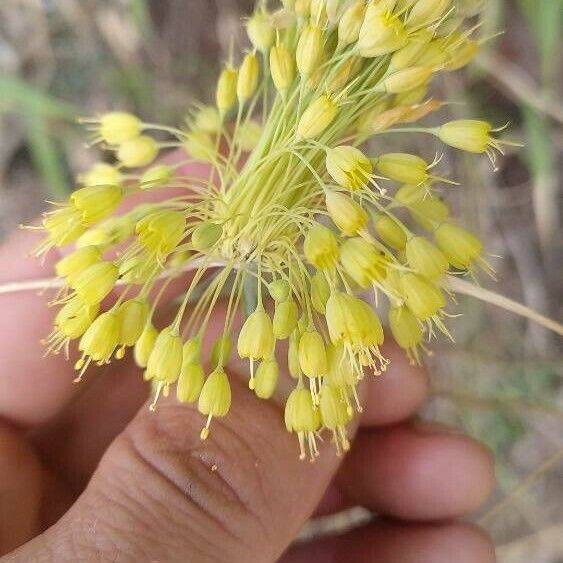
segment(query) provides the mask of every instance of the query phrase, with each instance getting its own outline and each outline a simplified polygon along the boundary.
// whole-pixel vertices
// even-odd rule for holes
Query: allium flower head
[[[476,275],[477,266],[489,271],[480,239],[456,223],[440,194],[451,181],[438,174],[442,144],[475,154],[500,152],[502,144],[491,124],[476,120],[451,121],[433,129],[412,124],[445,105],[428,94],[435,76],[468,64],[480,46],[473,19],[484,2],[442,0],[379,0],[343,2],[332,0],[283,0],[283,11],[276,11],[261,0],[246,24],[249,46],[238,58],[232,51],[218,78],[214,98],[188,109],[180,128],[150,124],[126,112],[112,112],[86,120],[93,142],[110,154],[79,177],[79,189],[44,215],[41,228],[46,235],[36,254],[71,245],[55,267],[62,286],[53,303],[59,307],[47,344],[51,353],[68,352],[74,341],[83,355],[76,365],[81,380],[91,363],[104,364],[131,352],[153,389],[152,409],[172,390],[180,403],[194,403],[203,417],[201,438],[208,438],[213,418],[226,416],[231,406],[230,362],[234,354],[248,361],[249,386],[261,400],[279,395],[287,386],[278,384],[288,370],[293,387],[285,403],[286,430],[297,435],[301,457],[317,458],[319,435],[328,431],[339,453],[350,448],[346,427],[360,404],[356,386],[363,377],[385,372],[384,331],[376,307],[387,301],[389,330],[412,362],[419,362],[429,339],[439,332],[449,335],[446,323],[452,276]],[[425,155],[389,151],[383,136],[390,132],[427,135],[435,143]],[[161,326],[159,312],[164,296],[180,287],[176,312],[169,326]],[[221,315],[222,331],[210,335],[211,317]],[[195,161],[207,163],[208,173],[187,172]],[[173,159],[159,160],[166,148],[177,150]],[[148,191],[155,194],[138,203]]]

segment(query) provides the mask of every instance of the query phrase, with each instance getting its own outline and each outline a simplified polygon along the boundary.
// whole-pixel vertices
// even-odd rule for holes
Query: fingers
[[[494,483],[494,467],[491,454],[484,446],[467,437],[433,425],[413,424],[360,432],[337,478],[337,482],[344,494],[354,502],[382,514],[406,520],[440,520],[458,517],[477,510],[490,494]]]
[[[427,399],[429,387],[428,375],[423,367],[410,365],[404,351],[393,342],[390,336],[387,337],[381,353],[391,362],[387,371],[380,377],[368,379],[365,386],[363,399],[364,407],[361,423],[364,427],[394,424],[412,417],[420,408]]]
[[[4,424],[0,424],[0,556],[12,550],[27,541],[35,535],[39,526],[39,512],[41,500],[41,485],[42,477],[39,463],[30,447],[19,433]]]
[[[355,563],[453,563],[495,563],[494,548],[490,540],[483,532],[468,524],[422,525],[413,525],[381,522],[377,522],[338,537],[315,541],[309,544],[296,547],[291,550],[281,559],[280,563],[307,563],[314,561],[321,563],[338,563],[351,560]]]
[[[72,383],[72,367],[60,355],[44,358],[45,348],[40,342],[50,333],[55,312],[47,307],[49,296],[27,291],[19,293],[0,295],[0,374],[0,416],[17,424],[35,424],[50,419],[75,393]],[[15,233],[0,249],[0,283],[48,278],[52,275],[56,258],[53,254],[47,257],[44,264],[28,255],[40,239],[36,234],[21,231]]]
[[[144,408],[107,451],[84,494],[62,520],[42,536],[15,554],[12,562],[29,561],[38,550],[54,549],[64,557],[64,551],[80,549],[81,554],[95,552],[98,559],[155,560],[178,561],[275,561],[288,546],[312,512],[335,473],[340,462],[329,443],[321,445],[321,458],[314,464],[299,461],[296,439],[285,431],[281,410],[270,402],[260,401],[249,392],[245,383],[231,376],[233,392],[232,410],[228,418],[214,421],[209,441],[202,442],[199,436],[203,420],[194,409],[165,400],[153,414]]]

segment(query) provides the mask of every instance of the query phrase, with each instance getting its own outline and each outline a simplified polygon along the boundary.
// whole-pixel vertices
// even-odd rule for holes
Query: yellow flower
[[[120,171],[115,167],[106,163],[101,162],[94,165],[89,171],[82,175],[80,175],[78,179],[86,186],[110,185],[111,186],[120,185],[122,181],[122,176]]]
[[[391,53],[400,49],[406,45],[408,41],[408,35],[400,18],[390,12],[383,4],[373,3],[368,6],[360,32],[357,47],[361,56],[371,58],[380,56]]]
[[[203,223],[198,225],[192,234],[192,245],[195,251],[203,252],[208,250],[215,246],[220,239],[223,233],[223,229],[222,226],[214,223]]]
[[[57,276],[68,278],[70,284],[87,268],[101,261],[103,255],[97,246],[87,246],[86,247],[80,248],[58,261],[56,265],[56,270]]]
[[[384,279],[386,275],[386,270],[389,263],[386,257],[381,253],[377,251],[375,247],[365,240],[359,237],[355,237],[344,242],[341,248],[341,263],[346,273],[362,288],[366,288]]]
[[[405,349],[413,362],[420,363],[418,352],[418,347],[423,339],[423,333],[420,322],[406,306],[392,307],[389,312],[389,326],[396,342],[401,348]]]
[[[299,314],[297,304],[292,300],[287,300],[276,304],[273,320],[273,333],[276,339],[283,340],[288,338],[296,327],[298,322],[298,316]]]
[[[392,180],[403,183],[417,185],[424,183],[429,178],[428,171],[428,164],[421,158],[415,155],[404,153],[390,153],[379,156],[376,165],[380,173]]]
[[[177,381],[182,367],[183,359],[183,345],[179,333],[174,327],[170,326],[161,331],[157,338],[148,360],[147,369],[147,379],[154,379],[165,384],[171,384]]]
[[[373,172],[373,167],[370,160],[357,148],[350,146],[340,146],[327,151],[326,164],[327,170],[336,183],[343,187],[347,188],[351,191],[355,191],[360,189],[366,187]]]
[[[117,311],[119,322],[119,344],[124,347],[126,346],[131,347],[135,345],[140,338],[146,325],[150,311],[148,302],[144,299],[140,298],[136,298],[123,302],[120,306]]]
[[[472,264],[481,257],[483,250],[483,243],[471,233],[465,229],[452,223],[443,223],[438,227],[434,233],[435,239],[438,246],[445,255],[450,263],[456,268],[463,270],[471,268]]]
[[[319,224],[315,224],[308,232],[304,243],[304,252],[308,261],[318,269],[331,269],[335,267],[338,261],[339,255],[339,249],[337,240],[334,234],[327,228]]]
[[[164,257],[177,247],[185,235],[185,218],[183,213],[174,211],[161,211],[148,215],[139,221],[136,226],[136,231],[140,243],[151,253],[159,257]]]
[[[340,48],[345,47],[357,41],[359,37],[366,11],[366,4],[364,0],[357,0],[347,8],[340,19],[338,27],[338,42]]]
[[[141,176],[140,183],[141,189],[153,189],[169,185],[172,180],[173,172],[170,166],[163,164],[157,165],[150,168]]]
[[[398,94],[410,91],[419,87],[427,84],[431,77],[433,72],[431,68],[423,66],[417,66],[401,70],[400,70],[388,76],[383,83],[383,89],[390,94]]]
[[[297,67],[300,73],[305,76],[309,76],[316,68],[323,56],[323,33],[320,27],[313,24],[308,24],[303,30],[299,39],[296,52],[296,57]]]
[[[58,312],[55,319],[55,331],[52,336],[63,336],[62,341],[80,338],[86,331],[97,317],[99,310],[99,304],[92,305],[88,305],[76,297],[66,303]],[[50,338],[49,342],[53,342]],[[55,339],[59,342],[58,338]]]
[[[268,399],[272,397],[276,389],[279,376],[279,366],[275,359],[270,359],[270,360],[262,362],[258,368],[256,374],[256,383],[255,392],[258,397],[262,399]]]
[[[70,197],[71,204],[81,213],[83,224],[93,225],[103,219],[112,213],[122,201],[123,195],[123,190],[120,186],[102,185],[82,188],[74,192]]]
[[[365,210],[346,195],[334,191],[330,191],[325,194],[327,210],[331,218],[337,227],[347,236],[354,236],[365,229],[368,221],[368,216]]]
[[[286,45],[282,44],[279,44],[272,47],[270,54],[270,63],[272,80],[277,90],[284,93],[293,83],[295,76],[295,65],[294,60]]]
[[[469,152],[478,154],[487,152],[490,147],[497,148],[499,144],[491,137],[492,127],[488,122],[473,120],[458,120],[446,123],[439,128],[437,134],[441,141],[450,146]]]
[[[401,288],[405,303],[415,317],[422,321],[430,319],[440,311],[446,304],[444,296],[442,292],[436,285],[419,274],[411,273],[407,273],[400,277]]]
[[[408,25],[414,27],[419,27],[428,25],[440,19],[451,6],[451,0],[419,0],[414,5],[408,16],[407,21]]]
[[[158,332],[152,324],[148,323],[143,329],[141,335],[137,341],[134,348],[134,357],[137,365],[142,368],[146,368],[148,363],[149,358],[154,348],[155,343],[158,336]]]
[[[89,305],[99,304],[113,289],[118,277],[118,269],[112,262],[99,262],[90,266],[80,273],[75,276],[72,281],[72,287],[83,302]]]
[[[79,349],[83,355],[81,360],[77,363],[76,368],[82,370],[78,380],[82,377],[84,370],[88,365],[91,360],[101,364],[108,362],[113,354],[118,343],[119,331],[119,321],[117,315],[113,312],[107,312],[99,316],[89,327],[80,340]]]
[[[326,95],[322,95],[313,102],[305,111],[301,117],[298,127],[298,133],[304,139],[314,139],[319,137],[331,124],[334,120],[338,112],[338,106],[331,98]]]
[[[407,242],[407,235],[404,230],[396,220],[385,214],[377,216],[374,221],[374,225],[377,233],[383,242],[387,245],[398,250],[404,250]]]
[[[258,59],[255,53],[248,53],[244,58],[239,71],[237,83],[237,96],[240,104],[243,104],[251,98],[254,94],[258,85],[259,73],[259,64]]]
[[[430,279],[435,279],[439,278],[445,274],[449,265],[448,261],[444,253],[440,250],[431,242],[424,237],[420,236],[414,236],[409,239],[406,245],[406,255],[408,263],[416,272]]]
[[[181,370],[179,378],[177,383],[176,394],[178,401],[182,403],[192,403],[198,400],[205,381],[205,373],[202,365],[189,363],[184,363]]]
[[[231,66],[227,65],[223,70],[217,83],[216,96],[216,104],[222,118],[233,107],[236,101],[238,77],[238,71]]]
[[[309,329],[301,335],[299,342],[299,362],[301,370],[305,376],[311,378],[320,377],[327,374],[327,365],[325,345],[322,337],[318,331]]]
[[[141,122],[136,116],[123,112],[112,112],[104,115],[100,118],[99,129],[99,133],[102,139],[107,143],[111,145],[118,145],[131,140],[140,135],[141,129]]]
[[[117,158],[124,167],[131,168],[143,167],[152,163],[158,155],[159,150],[157,142],[151,137],[143,135],[123,142],[119,147],[117,153]]]
[[[218,367],[215,371],[212,372],[206,380],[199,396],[198,407],[199,412],[208,417],[207,422],[200,435],[202,440],[208,439],[209,434],[209,429],[212,417],[222,417],[226,416],[230,409],[232,397],[230,384],[226,375],[222,367]]]
[[[272,23],[271,16],[264,10],[259,10],[249,19],[246,25],[248,37],[255,49],[264,52],[268,51],[274,43],[275,39],[275,29]]]
[[[323,272],[321,271],[315,273],[311,279],[311,302],[314,308],[318,313],[323,314],[325,313],[326,302],[327,302],[330,295],[330,287]]]
[[[320,411],[315,406],[310,391],[302,387],[297,387],[290,395],[286,403],[285,412],[285,423],[287,431],[291,433],[297,433],[300,447],[300,459],[306,459],[306,446],[309,449],[311,461],[318,455],[315,440],[315,434],[321,427]]]
[[[332,431],[335,444],[337,448],[337,454],[350,449],[350,443],[347,437],[346,426],[351,420],[346,404],[343,400],[339,389],[332,385],[328,384],[323,384],[320,393],[320,401],[319,408],[323,426]]]

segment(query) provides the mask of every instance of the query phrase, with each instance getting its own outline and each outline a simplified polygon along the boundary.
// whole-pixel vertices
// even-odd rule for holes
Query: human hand
[[[53,314],[45,305],[46,297],[28,293],[0,295],[0,554],[24,545],[0,560],[17,563],[80,561],[160,562],[272,562],[281,557],[283,563],[361,561],[404,563],[487,563],[495,560],[490,542],[478,529],[452,521],[478,508],[490,492],[494,470],[489,452],[472,440],[443,428],[411,421],[429,392],[427,377],[422,369],[409,366],[400,350],[389,343],[383,353],[393,361],[387,374],[364,385],[364,409],[351,451],[345,459],[336,457],[329,444],[321,444],[322,454],[315,464],[299,461],[295,439],[284,431],[282,408],[256,399],[232,368],[233,406],[227,419],[215,421],[209,441],[200,441],[201,419],[195,409],[164,399],[154,414],[146,407],[147,389],[133,363],[125,360],[89,374],[84,386],[74,386],[72,364],[60,356],[45,357],[40,341],[49,332]],[[290,547],[310,515],[330,514],[358,504],[380,515],[368,525],[344,535]],[[42,265],[24,257],[36,241],[30,233],[16,233],[0,251],[0,283],[20,279],[35,279],[51,275],[54,259]],[[218,335],[223,323],[217,317],[214,331]]]

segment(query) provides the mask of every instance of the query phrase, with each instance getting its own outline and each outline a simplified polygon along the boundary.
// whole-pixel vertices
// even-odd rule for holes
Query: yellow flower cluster
[[[213,418],[227,415],[232,399],[227,367],[234,350],[249,363],[249,387],[263,400],[275,394],[283,360],[296,384],[284,408],[287,431],[297,434],[302,457],[318,455],[316,438],[325,429],[332,434],[338,453],[349,448],[346,427],[358,405],[357,385],[367,373],[383,374],[388,364],[381,351],[385,332],[375,307],[360,295],[371,287],[377,303],[387,302],[389,330],[413,362],[418,362],[426,341],[438,331],[446,334],[447,275],[475,274],[477,265],[488,270],[481,241],[457,223],[437,190],[451,182],[435,173],[439,163],[414,154],[381,152],[369,157],[362,146],[386,133],[430,134],[446,145],[472,153],[493,155],[502,148],[489,123],[471,120],[449,122],[435,129],[410,125],[442,106],[427,91],[434,76],[466,66],[479,49],[474,18],[484,3],[479,0],[284,0],[277,10],[261,1],[246,25],[251,48],[238,63],[232,55],[218,79],[214,106],[194,106],[181,129],[145,123],[131,114],[115,112],[88,121],[93,141],[111,153],[113,164],[98,164],[79,178],[81,186],[69,200],[44,216],[45,237],[38,255],[54,247],[75,246],[57,265],[57,273],[66,283],[54,302],[61,306],[48,344],[55,354],[76,339],[82,355],[76,366],[80,380],[89,364],[123,358],[128,348],[154,387],[153,407],[174,386],[179,402],[195,403],[206,420],[201,436],[207,438]],[[192,272],[171,325],[158,327],[155,314],[171,281]],[[208,358],[201,352],[212,315],[226,295],[224,328]],[[113,214],[124,197],[174,187],[173,194]],[[195,160],[207,162],[212,172],[200,177],[185,175],[186,165]],[[177,149],[175,164],[153,163],[163,149]],[[244,301],[249,314],[237,334],[238,314]]]

